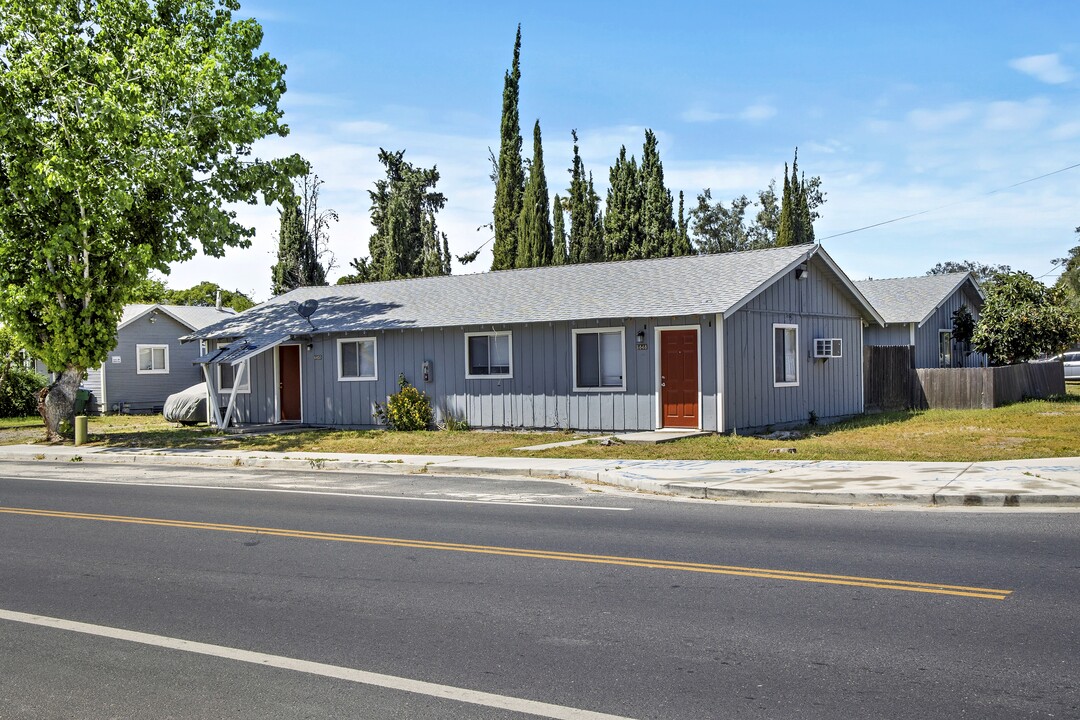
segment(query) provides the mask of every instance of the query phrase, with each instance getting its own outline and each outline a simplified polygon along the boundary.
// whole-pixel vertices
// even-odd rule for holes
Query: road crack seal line
[[[981,587],[773,569],[618,556],[456,543],[399,538],[357,535],[202,522],[22,508],[0,507],[2,514],[78,520],[89,520],[185,529],[262,535],[430,550],[452,551],[479,554],[612,565],[769,579],[957,596],[981,599],[1004,600],[1014,591]]]

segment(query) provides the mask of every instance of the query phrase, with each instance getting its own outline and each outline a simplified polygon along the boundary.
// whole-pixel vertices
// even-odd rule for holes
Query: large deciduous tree
[[[1068,305],[1059,289],[1047,287],[1025,272],[998,274],[986,290],[986,299],[972,338],[975,349],[986,354],[994,365],[1012,364],[1026,361],[1039,355],[1061,352],[1080,339],[1080,311]]]
[[[246,294],[238,290],[227,290],[210,281],[204,281],[190,288],[179,290],[166,289],[161,300],[164,304],[211,307],[216,305],[219,298],[222,306],[241,312],[255,306],[255,302]]]
[[[494,217],[494,242],[492,271],[516,267],[515,256],[518,239],[518,225],[522,209],[525,182],[521,155],[522,143],[518,106],[519,100],[521,28],[519,23],[513,53],[512,69],[505,72],[500,133],[500,150],[495,170],[496,180],[496,192],[493,211]]]
[[[1054,264],[1062,268],[1062,273],[1055,284],[1064,294],[1073,307],[1080,309],[1080,244],[1071,248],[1067,257],[1056,260]],[[1076,227],[1076,232],[1080,235],[1080,227]]]
[[[219,258],[228,247],[249,245],[254,229],[240,225],[228,203],[280,200],[291,193],[291,178],[308,169],[299,156],[265,162],[252,157],[252,144],[267,136],[288,134],[277,103],[285,90],[284,65],[259,50],[263,30],[254,19],[233,20],[236,0],[0,0],[0,267],[0,315],[29,351],[60,374],[43,401],[48,437],[58,438],[62,420],[72,420],[75,393],[84,369],[98,365],[114,345],[118,320],[133,288],[153,270],[167,274],[169,263],[193,257],[196,237],[205,253]]]
[[[989,264],[976,261],[964,260],[962,261],[949,261],[938,263],[932,268],[926,272],[926,275],[938,275],[965,272],[971,272],[975,279],[981,284],[986,284],[992,282],[994,277],[999,274],[1010,274],[1012,270],[1009,265],[1001,264]]]

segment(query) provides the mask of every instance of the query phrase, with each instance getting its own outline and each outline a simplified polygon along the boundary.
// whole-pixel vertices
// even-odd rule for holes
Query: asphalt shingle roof
[[[189,306],[158,304],[131,304],[125,306],[119,323],[120,328],[154,308],[159,308],[194,330],[198,330],[227,318],[232,317],[236,314],[232,308],[224,308],[219,310],[215,307]]]
[[[299,288],[195,333],[190,338],[250,337],[264,339],[312,332],[310,325],[295,312],[295,305],[309,299],[317,299],[320,306],[310,320],[319,332],[361,332],[381,329],[495,325],[602,318],[648,317],[721,313],[728,312],[779,275],[820,251],[820,246],[806,245],[726,254],[559,266],[337,286]]]
[[[969,272],[954,273],[903,278],[855,281],[856,286],[882,316],[886,323],[921,323],[928,319],[945,300],[971,276]]]

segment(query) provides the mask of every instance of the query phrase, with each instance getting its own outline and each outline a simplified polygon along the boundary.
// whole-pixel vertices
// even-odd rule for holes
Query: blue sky
[[[691,206],[704,187],[725,202],[779,180],[797,145],[801,171],[821,177],[828,198],[815,229],[827,250],[854,279],[920,275],[940,261],[965,259],[1007,264],[1053,282],[1052,260],[1080,242],[1080,167],[1014,187],[1008,186],[1080,163],[1080,5],[1075,0],[1038,2],[772,3],[596,3],[294,2],[258,0],[241,8],[265,27],[264,49],[288,66],[283,106],[291,134],[256,147],[262,157],[300,152],[325,182],[321,202],[341,215],[330,231],[336,279],[355,256],[366,255],[370,228],[368,191],[381,175],[377,148],[402,149],[413,164],[439,167],[447,206],[438,218],[456,255],[487,241],[493,196],[487,148],[497,149],[503,76],[511,61],[514,31],[522,23],[521,110],[525,156],[531,156],[531,123],[541,120],[549,189],[565,194],[572,154],[570,130],[578,129],[584,162],[603,194],[620,145],[639,157],[646,127],[657,133],[668,186]],[[272,208],[241,206],[238,218],[258,231],[252,248],[175,265],[167,283],[179,289],[207,279],[266,300],[276,245],[277,213]],[[927,210],[915,218],[828,239],[846,231]],[[454,273],[488,269],[489,249],[476,262]]]

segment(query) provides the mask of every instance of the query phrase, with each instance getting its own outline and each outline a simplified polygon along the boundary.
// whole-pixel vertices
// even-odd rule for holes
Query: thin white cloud
[[[998,131],[1022,131],[1035,129],[1046,119],[1050,111],[1050,105],[1045,99],[1036,98],[1025,102],[1002,101],[990,103],[986,110],[986,126],[989,130]]]
[[[745,108],[738,115],[739,119],[750,122],[758,122],[770,119],[777,114],[777,109],[771,105],[763,103],[756,103]]]
[[[736,113],[724,113],[712,111],[701,105],[693,105],[681,114],[681,120],[690,123],[709,123],[732,120],[755,123],[768,120],[776,116],[778,111],[771,103],[763,102],[754,102]]]
[[[1035,55],[1018,58],[1010,61],[1009,66],[1044,83],[1051,84],[1062,84],[1070,81],[1074,76],[1072,69],[1063,64],[1059,54],[1051,54]]]
[[[938,131],[959,124],[971,118],[973,111],[972,105],[968,103],[959,103],[936,109],[921,108],[910,111],[907,115],[908,122],[917,129],[921,131]]]

